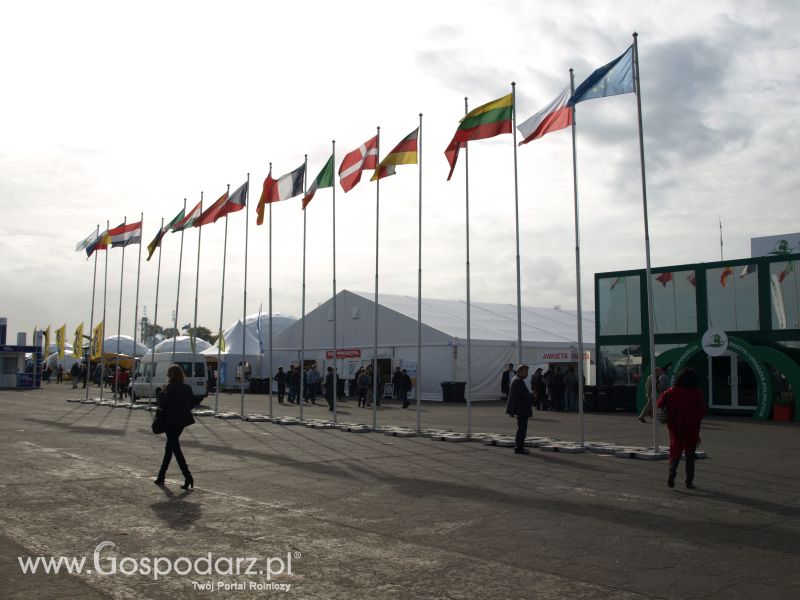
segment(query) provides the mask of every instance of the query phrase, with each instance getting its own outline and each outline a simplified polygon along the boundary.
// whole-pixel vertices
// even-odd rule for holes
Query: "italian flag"
[[[312,183],[302,200],[302,209],[305,210],[306,206],[314,197],[316,191],[321,188],[326,188],[333,187],[334,175],[333,154],[331,156],[323,168]]]
[[[188,213],[190,214],[184,216],[183,211],[172,221],[170,227],[173,232],[178,232],[193,226],[195,222],[200,216],[202,213],[202,200]]]
[[[451,179],[457,161],[459,150],[469,141],[489,138],[502,134],[512,132],[513,100],[512,93],[499,99],[483,105],[469,112],[461,121],[452,140],[445,150],[445,154],[450,165],[450,170],[447,180]]]

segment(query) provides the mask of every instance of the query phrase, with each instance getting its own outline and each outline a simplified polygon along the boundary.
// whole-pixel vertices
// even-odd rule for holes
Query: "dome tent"
[[[269,313],[256,313],[246,316],[245,323],[247,331],[254,336],[256,340],[260,337],[263,348],[267,351],[268,347],[269,331]],[[272,314],[272,334],[274,338],[298,320],[294,317],[278,313]],[[226,336],[242,321],[238,318],[224,333]]]
[[[235,384],[235,370],[237,365],[245,360],[251,366],[250,377],[260,377],[266,375],[261,373],[262,356],[261,346],[257,337],[238,320],[228,331],[223,334],[225,342],[225,351],[220,353],[222,366],[220,367],[224,379],[227,379],[229,387]],[[220,350],[216,345],[202,352],[202,354],[215,359]],[[244,344],[244,356],[241,352]]]
[[[119,336],[114,335],[105,337],[103,350],[107,354],[119,354],[140,357],[147,353],[148,349],[145,345],[135,341],[129,336],[121,335]]]
[[[155,349],[155,353],[169,353],[173,352],[173,344],[175,352],[192,352],[191,338],[188,336],[179,336],[176,338],[168,338],[156,344]],[[200,353],[212,347],[210,343],[198,337],[195,341],[195,352]],[[151,355],[150,350],[146,350],[146,355]]]

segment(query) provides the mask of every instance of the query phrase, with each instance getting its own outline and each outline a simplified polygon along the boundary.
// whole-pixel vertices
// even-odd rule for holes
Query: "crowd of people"
[[[566,411],[578,411],[578,399],[579,395],[578,378],[574,366],[569,366],[565,371],[557,365],[543,372],[543,368],[537,368],[530,377],[530,388],[532,392],[534,405],[539,410]],[[514,369],[514,364],[509,364],[506,370],[501,375],[501,392],[504,399],[509,399],[510,385],[517,373]]]

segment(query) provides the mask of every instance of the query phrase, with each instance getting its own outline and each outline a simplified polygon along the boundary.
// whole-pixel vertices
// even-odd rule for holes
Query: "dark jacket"
[[[333,401],[334,397],[334,372],[332,371],[326,374],[325,380],[325,384],[326,388],[325,393],[326,399],[329,401]]]
[[[514,376],[513,372],[508,370],[504,370],[501,376],[501,392],[506,395],[509,391],[509,387],[511,380]]]
[[[159,396],[158,401],[159,409],[162,411],[165,424],[170,425],[186,426],[196,423],[191,411],[193,404],[193,392],[191,387],[187,384],[169,384]]]
[[[524,379],[520,377],[516,377],[511,381],[506,413],[513,416],[532,417],[532,395],[528,388]]]

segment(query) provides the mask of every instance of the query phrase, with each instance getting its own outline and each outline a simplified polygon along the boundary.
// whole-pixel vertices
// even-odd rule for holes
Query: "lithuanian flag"
[[[470,141],[489,138],[500,134],[512,132],[513,100],[512,93],[499,99],[483,105],[471,111],[461,120],[453,139],[445,150],[445,154],[450,165],[449,180],[452,176],[457,160],[460,148]]]

